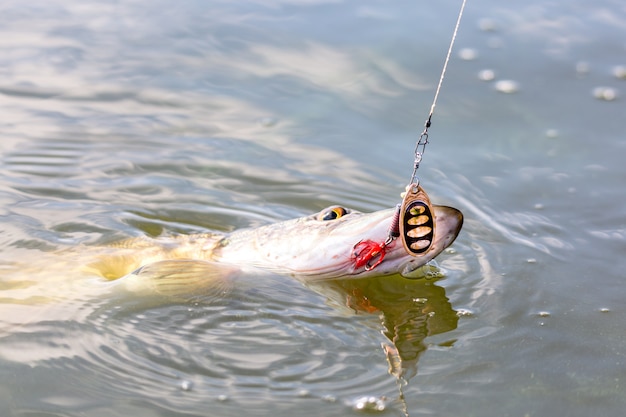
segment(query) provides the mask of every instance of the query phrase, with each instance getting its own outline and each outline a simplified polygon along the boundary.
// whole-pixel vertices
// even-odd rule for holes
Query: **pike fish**
[[[455,240],[462,226],[464,216],[456,209],[444,206],[433,206],[434,234],[429,250],[417,256],[410,256],[398,238],[384,247],[384,258],[378,258],[374,269],[356,261],[355,247],[360,241],[385,242],[394,216],[394,208],[366,214],[335,205],[312,215],[227,234],[201,234],[185,236],[129,239],[106,247],[79,247],[48,254],[14,269],[19,277],[17,281],[6,275],[5,287],[16,289],[15,297],[22,299],[26,296],[21,293],[26,291],[31,299],[35,285],[47,285],[37,292],[49,300],[67,299],[87,291],[86,282],[108,283],[110,287],[124,287],[134,292],[143,292],[147,289],[160,294],[172,295],[191,294],[224,295],[232,285],[230,277],[237,274],[256,274],[263,272],[291,276],[305,283],[310,283],[334,279],[349,279],[398,274],[408,278],[419,276],[421,267],[437,256]],[[76,276],[98,278],[98,280],[75,280]],[[45,277],[34,279],[35,274],[45,274]],[[21,281],[28,276],[28,282]]]

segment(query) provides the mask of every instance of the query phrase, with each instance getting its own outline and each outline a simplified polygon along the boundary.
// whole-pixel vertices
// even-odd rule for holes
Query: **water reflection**
[[[0,358],[8,363],[26,364],[37,371],[56,373],[65,368],[68,384],[76,386],[76,393],[63,394],[69,403],[79,402],[92,407],[97,401],[93,394],[97,391],[112,398],[129,393],[150,399],[160,406],[194,409],[216,395],[230,399],[222,404],[225,410],[251,401],[248,395],[265,397],[266,401],[329,398],[319,388],[334,387],[334,402],[349,403],[346,398],[375,393],[374,402],[366,402],[363,406],[397,407],[396,402],[387,400],[394,391],[384,370],[384,357],[388,364],[388,372],[403,385],[417,374],[419,357],[427,350],[426,338],[457,328],[458,317],[443,289],[432,280],[409,280],[396,276],[359,280],[341,280],[302,285],[289,277],[279,277],[234,276],[236,284],[222,297],[194,295],[193,301],[159,294],[141,294],[115,290],[106,284],[79,278],[76,282],[66,282],[55,291],[37,292],[56,299],[18,299],[21,295],[33,294],[34,288],[3,288],[8,299],[2,299],[4,313],[0,322],[0,336],[3,345]],[[364,356],[363,347],[377,343],[379,334],[384,335],[383,354],[375,349]],[[87,388],[79,388],[78,383],[88,368],[90,375]]]
[[[387,340],[382,346],[387,359],[390,374],[407,382],[417,374],[418,362],[421,354],[428,348],[424,341],[427,337],[447,332],[457,328],[458,316],[445,294],[445,289],[437,285],[431,280],[422,279],[413,281],[397,276],[356,280],[340,280],[309,284],[308,286],[327,297],[329,303],[338,309],[356,314],[378,314],[380,318],[381,331]]]

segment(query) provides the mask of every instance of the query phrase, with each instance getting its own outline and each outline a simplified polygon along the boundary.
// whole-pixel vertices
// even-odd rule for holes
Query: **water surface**
[[[95,277],[70,275],[71,265],[41,263],[52,251],[89,249],[130,237],[226,232],[309,214],[333,203],[368,212],[394,206],[411,173],[413,148],[432,99],[460,2],[370,1],[224,1],[4,2],[0,9],[0,138],[0,260],[0,413],[4,416],[133,416],[358,415],[366,411],[388,415],[477,416],[622,415],[625,406],[624,255],[626,248],[624,98],[626,91],[626,6],[616,0],[602,0],[591,7],[582,1],[526,2],[508,5],[488,0],[469,1],[434,118],[431,139],[418,174],[433,201],[461,208],[467,219],[453,248],[437,258],[443,279],[406,280],[401,277],[307,285],[282,276],[240,276],[229,297],[188,300],[149,296],[137,298],[107,290]]]

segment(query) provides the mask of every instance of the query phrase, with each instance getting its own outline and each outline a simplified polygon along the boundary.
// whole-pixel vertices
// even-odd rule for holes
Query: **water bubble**
[[[613,74],[616,78],[626,80],[626,66],[620,65],[616,66],[615,66],[612,71]]]
[[[473,311],[463,308],[461,308],[457,310],[456,315],[459,317],[469,317],[474,316],[474,315]]]
[[[224,402],[229,400],[229,398],[226,394],[222,394],[217,397],[217,401]]]
[[[334,403],[337,401],[337,397],[333,396],[334,395],[327,394],[322,397],[322,400],[330,403]]]
[[[610,309],[605,307],[601,308],[598,310],[603,313],[607,313],[610,312]]]
[[[538,261],[534,258],[528,258],[527,261],[527,263],[529,263],[533,264],[537,262]]]
[[[534,205],[534,209],[539,210],[540,210],[544,209],[545,205],[541,203],[537,203]]]
[[[590,67],[589,63],[584,61],[581,61],[576,64],[575,69],[577,74],[582,76],[588,74],[590,71]]]
[[[551,313],[547,311],[541,311],[536,314],[540,317],[550,317],[551,315]]]
[[[478,78],[483,81],[491,81],[495,79],[495,73],[493,70],[489,69],[483,69],[485,70],[481,70],[478,74]]]
[[[416,303],[421,304],[425,304],[428,300],[427,298],[413,298],[413,302]]]
[[[309,390],[303,389],[299,391],[298,394],[299,397],[309,397],[311,394]]]
[[[357,411],[364,411],[368,412],[375,411],[385,411],[386,407],[386,402],[384,397],[367,396],[356,399],[353,403],[353,409]]]
[[[593,89],[593,96],[597,99],[605,101],[612,101],[616,99],[617,97],[617,91],[614,89],[610,87],[605,87],[601,86]]]
[[[458,56],[463,60],[468,60],[466,61],[474,60],[477,58],[478,54],[476,50],[472,48],[463,48],[458,52]]]
[[[441,278],[445,276],[444,272],[439,268],[433,259],[426,264],[420,267],[411,270],[412,265],[410,264],[407,265],[402,272],[402,275],[407,278],[415,279],[419,279],[423,278],[428,280]]]
[[[493,19],[487,18],[483,18],[479,20],[478,25],[479,29],[483,31],[487,31],[492,32],[496,30],[497,30],[497,25]]]
[[[181,389],[184,391],[189,391],[192,389],[193,385],[193,384],[191,381],[187,380],[183,380],[180,385]]]
[[[496,90],[497,91],[503,93],[510,94],[515,93],[519,91],[519,85],[516,81],[510,80],[500,80],[495,83],[494,86]]]
[[[558,130],[556,129],[547,129],[545,133],[546,137],[553,139],[559,137],[560,134]]]

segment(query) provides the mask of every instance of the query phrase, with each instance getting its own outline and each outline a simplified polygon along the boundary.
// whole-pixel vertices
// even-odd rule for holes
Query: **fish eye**
[[[326,209],[321,212],[318,216],[318,220],[326,221],[333,220],[337,219],[349,213],[347,209],[339,206],[334,206]]]

